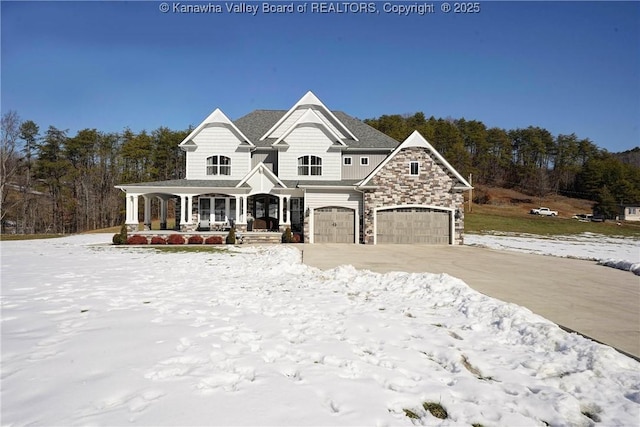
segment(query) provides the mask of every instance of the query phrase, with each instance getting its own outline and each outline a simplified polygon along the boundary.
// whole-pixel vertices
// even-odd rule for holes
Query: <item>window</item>
[[[207,157],[206,175],[231,175],[230,158],[225,156],[216,156]]]
[[[369,164],[369,158],[367,157],[361,157],[360,160],[360,165],[363,166],[368,166]]]
[[[419,171],[420,167],[419,166],[419,162],[415,161],[411,161],[410,164],[410,175],[416,176],[419,175]]]
[[[298,175],[309,175],[318,176],[322,175],[322,158],[315,156],[302,156],[298,158]]]
[[[352,157],[344,157],[343,160],[343,165],[347,166],[351,166],[352,164]]]

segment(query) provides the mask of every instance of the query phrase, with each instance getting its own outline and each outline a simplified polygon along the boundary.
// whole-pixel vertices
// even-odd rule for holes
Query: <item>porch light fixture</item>
[[[310,209],[308,206],[305,211],[305,217],[309,217],[310,213]]]
[[[456,209],[455,214],[454,216],[455,220],[459,220],[461,217],[461,213],[460,209]]]

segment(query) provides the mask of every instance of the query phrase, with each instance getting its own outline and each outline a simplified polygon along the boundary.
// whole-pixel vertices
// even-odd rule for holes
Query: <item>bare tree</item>
[[[14,180],[19,170],[20,162],[20,156],[17,149],[17,143],[21,121],[17,113],[11,110],[4,114],[0,120],[1,129],[0,140],[0,220],[4,221],[7,212],[13,208],[19,203],[19,199],[12,201],[9,196],[10,191],[16,190]]]

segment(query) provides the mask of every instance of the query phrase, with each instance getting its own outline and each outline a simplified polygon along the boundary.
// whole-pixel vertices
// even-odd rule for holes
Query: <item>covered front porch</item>
[[[287,228],[302,229],[302,198],[292,198],[290,194],[283,193],[275,194],[233,194],[229,191],[212,193],[210,190],[201,194],[169,193],[126,193],[126,224],[129,232],[160,230],[170,230],[186,232],[199,231],[226,231],[233,227],[239,231],[283,231]],[[174,224],[171,228],[168,220],[170,204],[173,209]],[[152,211],[156,213],[159,218],[152,218]],[[140,212],[144,218],[140,222]]]

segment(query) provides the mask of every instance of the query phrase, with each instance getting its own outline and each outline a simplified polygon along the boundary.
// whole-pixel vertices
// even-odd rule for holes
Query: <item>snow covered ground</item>
[[[364,425],[605,426],[636,426],[640,417],[640,363],[605,346],[568,332],[523,308],[479,294],[457,279],[447,275],[396,273],[378,274],[346,266],[326,271],[302,265],[296,247],[241,248],[232,253],[160,253],[151,249],[94,245],[109,242],[112,235],[85,235],[49,240],[1,242],[2,272],[1,315],[2,334],[1,407],[2,426],[35,425]],[[440,403],[447,413],[446,419],[435,418],[423,404]]]
[[[465,244],[490,247],[494,249],[509,250],[529,253],[594,260],[603,265],[629,271],[640,276],[640,240],[632,238],[612,237],[590,233],[584,233],[579,235],[553,236],[546,238],[534,235],[512,234],[505,233],[503,234],[491,234],[483,235],[465,234]]]

